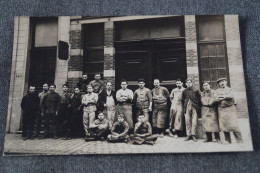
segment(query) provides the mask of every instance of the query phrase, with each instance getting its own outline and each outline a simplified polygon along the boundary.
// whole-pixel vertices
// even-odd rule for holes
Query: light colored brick
[[[82,71],[69,71],[68,74],[68,78],[77,78],[82,76]]]

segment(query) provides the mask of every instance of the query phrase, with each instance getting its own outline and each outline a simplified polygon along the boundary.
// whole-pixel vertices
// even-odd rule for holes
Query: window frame
[[[227,81],[227,82],[230,87],[230,77],[229,68],[228,57],[227,50],[226,39],[225,26],[224,15],[213,15],[211,16],[210,17],[217,16],[221,16],[223,28],[223,40],[218,40],[204,41],[200,41],[199,34],[200,30],[199,29],[199,20],[198,18],[202,16],[204,17],[206,16],[202,15],[198,15],[200,16],[196,16],[196,27],[197,43],[198,61],[199,72],[199,76],[200,86],[201,90],[203,90],[202,70],[201,65],[201,52],[200,48],[201,46],[212,45],[216,45],[220,44],[221,46],[223,43],[224,49],[224,56],[226,65]],[[216,70],[220,69],[218,67],[216,68],[212,68],[213,69],[218,69]],[[208,70],[212,69],[210,67],[209,66]],[[216,88],[211,88],[214,89],[218,89]],[[211,82],[210,78],[209,81]],[[209,17],[209,16],[208,16],[205,17]],[[210,71],[209,74],[210,76]],[[217,55],[216,57],[218,57]]]
[[[89,79],[93,80],[96,73],[100,73],[102,78],[103,78],[104,70],[104,63],[105,58],[104,53],[104,48],[105,40],[103,40],[103,44],[98,46],[93,46],[87,47],[86,44],[86,39],[87,25],[93,25],[97,24],[98,25],[102,25],[103,27],[103,37],[104,39],[105,30],[104,25],[106,25],[102,22],[98,23],[85,24],[81,27],[83,28],[83,73],[87,73],[89,77]],[[103,60],[101,61],[97,60],[93,61],[88,61],[85,59],[87,56],[87,51],[102,51],[103,53]],[[98,72],[86,72],[85,64],[102,64],[103,66],[103,70]]]

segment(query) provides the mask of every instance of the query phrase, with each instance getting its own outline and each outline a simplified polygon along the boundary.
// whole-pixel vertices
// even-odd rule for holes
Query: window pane
[[[208,58],[201,58],[201,69],[208,69],[209,67],[209,65]]]
[[[83,26],[84,36],[84,46],[85,48],[89,47],[93,47],[102,46],[104,45],[104,23],[96,23],[94,24],[87,24]]]
[[[209,81],[216,81],[218,78],[217,70],[215,69],[210,69],[210,78],[211,80]]]
[[[44,47],[57,46],[58,38],[58,23],[57,19],[50,19],[52,20],[47,20],[37,21],[35,28],[35,47]]]
[[[216,54],[216,46],[214,45],[208,45],[208,55],[210,56],[214,56],[215,58]]]
[[[224,45],[217,45],[217,56],[224,56],[225,55],[224,50]]]
[[[201,73],[202,81],[206,81],[210,80],[209,70],[201,70]]]
[[[226,62],[225,57],[220,57],[216,58],[218,59],[218,68],[226,68]]]
[[[200,47],[200,56],[203,57],[208,57],[208,45],[203,46],[205,45],[201,46]]]
[[[225,69],[219,69],[218,72],[218,77],[221,78],[227,78],[227,70]]]
[[[104,67],[104,63],[84,63],[84,67],[82,68],[84,68],[84,72],[87,73],[92,73],[103,72]]]
[[[183,25],[184,25],[184,21],[182,17],[170,17],[172,18],[167,18],[161,19],[163,18],[150,20],[150,38],[155,38],[172,37],[178,37],[182,36],[181,31],[183,31],[184,30]]]
[[[217,68],[217,57],[211,57],[209,58],[210,68]]]
[[[144,19],[140,20],[126,21],[116,22],[115,26],[116,32],[116,39],[117,41],[128,40],[139,40],[153,38],[159,38],[180,37],[184,37],[184,18],[180,16],[179,16],[174,17],[153,19]]]
[[[221,16],[197,16],[198,21],[199,33],[199,40],[202,41],[207,41],[220,40],[224,40],[224,34],[223,17]]]
[[[85,50],[84,53],[84,61],[87,62],[93,62],[104,61],[104,50],[102,49],[98,49],[100,50]]]

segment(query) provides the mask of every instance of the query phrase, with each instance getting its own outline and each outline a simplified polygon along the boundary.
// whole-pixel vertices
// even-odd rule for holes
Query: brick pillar
[[[28,51],[29,45],[30,18],[28,17],[23,16],[21,17],[17,17],[15,18],[14,35],[13,50],[12,61],[12,67],[10,83],[9,97],[8,110],[7,121],[6,132],[9,132],[14,133],[18,130],[19,130],[21,118],[21,109],[20,105],[22,98],[26,93],[27,92],[28,84],[26,80],[28,77],[29,61]]]
[[[226,39],[227,53],[229,69],[230,79],[231,88],[232,88],[234,92],[237,105],[236,107],[238,112],[238,117],[248,117],[248,110],[246,94],[245,82],[244,77],[243,66],[241,50],[240,40],[239,27],[238,16],[236,15],[225,15],[224,17],[225,23]]]
[[[112,82],[112,85],[115,86],[115,57],[114,38],[114,23],[110,21],[106,22],[105,21],[104,30],[104,67],[104,80]]]
[[[62,85],[67,81],[68,75],[68,60],[60,60],[58,57],[58,53],[57,55],[57,59],[55,77],[55,82],[54,82],[56,85],[56,92],[61,93],[62,91]],[[69,35],[70,21],[70,17],[66,16],[61,16],[63,17],[58,17],[58,41],[60,40],[62,41],[69,42]]]
[[[71,88],[71,89],[78,83],[80,78],[82,77],[83,67],[83,55],[82,32],[82,25],[76,21],[71,21],[70,30],[70,55],[68,71],[68,80],[69,88]],[[74,18],[70,18],[72,19],[76,18],[75,16]]]
[[[191,78],[196,86],[200,89],[199,76],[198,55],[197,48],[197,41],[196,24],[195,15],[185,15],[185,29],[186,49],[186,54],[187,70],[187,74],[188,78]],[[202,123],[202,119],[200,118],[198,119],[197,130],[197,134],[196,134],[198,138],[205,138],[205,134],[203,131]]]
[[[186,47],[186,53],[187,71],[187,75],[189,79],[190,77],[199,88],[199,72],[198,59],[197,46],[196,27],[195,15],[185,15],[185,29]]]

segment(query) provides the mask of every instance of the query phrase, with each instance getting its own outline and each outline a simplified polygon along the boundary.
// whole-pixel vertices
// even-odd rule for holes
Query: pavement
[[[174,153],[207,152],[221,152],[244,151],[252,151],[252,145],[251,141],[244,141],[244,143],[237,144],[233,136],[232,137],[232,144],[227,144],[227,145],[216,143],[217,142],[203,143],[204,139],[199,139],[198,143],[190,140],[191,141],[184,141],[185,137],[180,137],[176,139],[172,137],[166,136],[159,138],[153,146],[144,144],[145,145],[134,145],[132,141],[125,143],[109,143],[106,141],[97,141],[85,142],[83,138],[77,138],[70,140],[56,139],[46,138],[48,139],[43,139],[23,140],[20,134],[6,134],[5,141],[4,151],[4,155],[66,155],[94,154],[122,154],[145,153]]]
[[[226,145],[215,142],[203,143],[204,139],[199,139],[198,142],[191,141],[184,141],[185,137],[180,137],[176,139],[172,137],[166,136],[159,138],[153,146],[145,144],[141,145],[134,145],[132,141],[125,143],[109,143],[106,141],[95,141],[87,142],[82,138],[74,138],[71,140],[54,139],[50,138],[45,139],[23,140],[20,134],[6,134],[5,138],[4,151],[4,155],[69,155],[92,154],[125,154],[148,153],[188,153],[197,152],[201,153],[206,152],[220,152],[253,151],[252,141],[251,136],[249,122],[248,118],[240,119],[238,120],[244,143],[236,143],[234,136],[231,133],[232,143]],[[224,138],[223,133],[219,133],[222,141]]]

